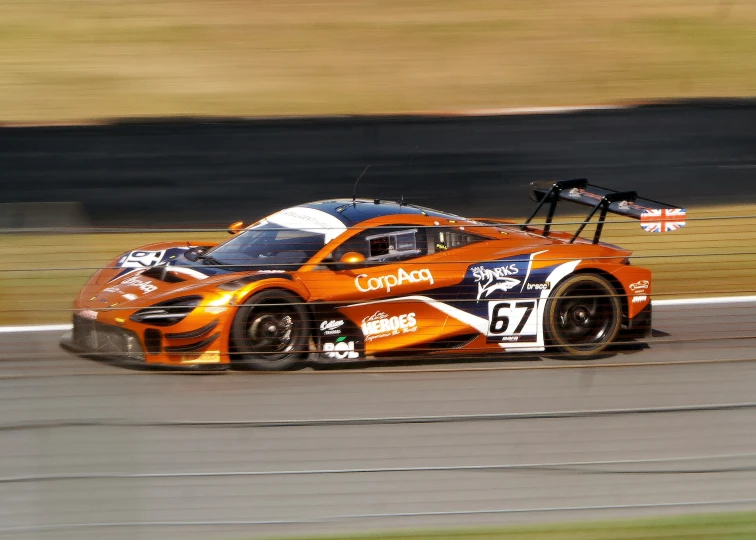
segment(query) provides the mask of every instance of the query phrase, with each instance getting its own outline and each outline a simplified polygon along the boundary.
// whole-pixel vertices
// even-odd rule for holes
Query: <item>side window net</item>
[[[369,246],[369,255],[366,259],[372,261],[391,259],[401,259],[419,255],[422,250],[418,248],[418,243],[417,238],[418,228],[372,235],[365,238]]]

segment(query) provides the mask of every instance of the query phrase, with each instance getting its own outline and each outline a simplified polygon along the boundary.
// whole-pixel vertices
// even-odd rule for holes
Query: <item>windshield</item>
[[[300,207],[295,207],[277,213],[261,221],[201,256],[200,259],[210,264],[272,269],[291,270],[297,269],[315,255],[328,242],[346,230],[345,225],[336,218],[317,210]]]

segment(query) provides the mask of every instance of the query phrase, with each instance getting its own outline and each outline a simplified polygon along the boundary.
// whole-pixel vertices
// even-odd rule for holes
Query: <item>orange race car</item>
[[[533,186],[533,195],[539,206],[524,224],[491,219],[470,219],[397,201],[353,199],[318,201],[282,210],[245,228],[239,223],[231,225],[232,238],[218,245],[154,244],[125,253],[92,276],[76,300],[72,331],[60,344],[77,353],[133,364],[196,369],[224,369],[232,365],[262,370],[282,370],[308,362],[329,363],[403,355],[437,353],[461,355],[553,350],[569,357],[594,357],[625,331],[640,336],[651,332],[651,272],[629,264],[630,251],[598,241],[608,212],[638,219],[645,230],[659,233],[685,226],[685,210],[638,197],[635,192],[618,192],[594,186],[581,179]],[[553,216],[559,200],[568,200],[593,207],[574,235],[552,230]],[[544,206],[548,211],[544,225],[535,228],[530,222]],[[595,232],[591,239],[580,236],[595,216]]]

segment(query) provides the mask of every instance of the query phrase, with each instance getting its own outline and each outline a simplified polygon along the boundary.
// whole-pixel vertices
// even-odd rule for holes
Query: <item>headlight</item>
[[[168,326],[176,324],[182,320],[198,306],[202,300],[202,296],[188,296],[159,303],[149,307],[139,310],[130,317],[131,321],[159,326]]]

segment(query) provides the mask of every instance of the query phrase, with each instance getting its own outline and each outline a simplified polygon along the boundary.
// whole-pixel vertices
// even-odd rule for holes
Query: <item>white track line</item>
[[[446,117],[469,116],[502,116],[532,114],[544,115],[549,114],[567,114],[586,111],[598,111],[632,109],[644,106],[657,104],[657,102],[638,102],[622,104],[605,104],[578,106],[505,107],[499,108],[479,108],[444,110],[417,110],[402,112],[374,113],[360,116],[366,118],[379,119],[387,117]],[[105,126],[111,123],[110,119],[78,119],[56,122],[0,122],[0,127],[40,127],[97,126]],[[269,115],[240,117],[241,120],[311,120],[312,116],[290,115],[273,116]],[[317,118],[327,120],[349,118],[354,115],[342,114],[320,116]],[[217,121],[224,122],[230,118],[208,116],[204,119],[213,122]],[[663,101],[658,104],[667,105]]]
[[[756,296],[738,296],[736,297],[719,297],[697,298],[677,299],[655,300],[651,303],[655,306],[703,305],[712,304],[726,304],[749,303],[756,303]],[[59,324],[57,325],[35,325],[13,326],[0,326],[0,334],[11,333],[38,332],[55,331],[65,331],[73,329],[71,324]]]
[[[0,334],[9,333],[38,332],[53,331],[64,331],[73,329],[71,324],[59,324],[57,325],[35,325],[13,326],[0,326]]]
[[[444,116],[498,116],[521,115],[543,115],[566,114],[588,111],[601,111],[631,109],[634,105],[593,105],[589,106],[549,106],[537,107],[491,108],[469,109],[447,111],[440,112]]]
[[[756,296],[738,296],[734,297],[719,297],[697,298],[674,299],[658,300],[653,300],[652,303],[655,306],[666,306],[689,305],[722,304],[749,303],[756,303]]]

